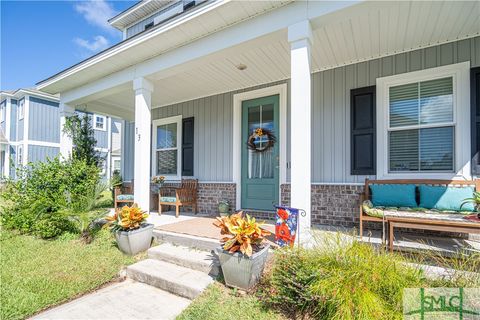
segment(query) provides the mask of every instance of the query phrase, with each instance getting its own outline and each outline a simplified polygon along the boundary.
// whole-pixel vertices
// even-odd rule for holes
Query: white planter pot
[[[244,290],[248,290],[255,286],[259,280],[262,274],[267,258],[270,244],[266,244],[261,250],[255,253],[250,257],[248,257],[239,252],[233,253],[233,254],[226,251],[221,247],[216,248],[216,252],[219,258],[226,285]]]
[[[149,248],[151,244],[154,224],[143,224],[140,228],[130,231],[119,231],[115,232],[116,241],[120,250],[124,253],[130,255],[134,255]]]

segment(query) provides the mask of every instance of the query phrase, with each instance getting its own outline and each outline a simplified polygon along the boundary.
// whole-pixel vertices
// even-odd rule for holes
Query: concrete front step
[[[163,243],[163,244],[153,247],[148,250],[148,257],[152,259],[160,260],[195,270],[200,271],[215,277],[219,274],[220,267],[217,255],[212,250],[211,252],[193,249],[183,246],[179,246],[168,243]]]
[[[193,299],[199,295],[207,286],[213,282],[212,277],[203,272],[187,268],[167,262],[154,259],[146,259],[127,267],[127,277],[137,281],[151,285],[176,295],[190,299]]]
[[[201,237],[183,234],[154,229],[153,236],[160,242],[165,242],[180,246],[201,250],[207,251],[211,251],[220,246],[220,241],[215,239]]]

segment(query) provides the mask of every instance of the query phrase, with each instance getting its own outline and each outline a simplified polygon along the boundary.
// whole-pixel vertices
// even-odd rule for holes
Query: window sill
[[[401,173],[391,173],[377,174],[377,179],[381,180],[386,179],[431,179],[454,180],[469,180],[472,178],[470,175],[466,175],[459,173],[452,172],[448,173],[447,172],[429,173],[424,172],[410,173],[403,172]]]

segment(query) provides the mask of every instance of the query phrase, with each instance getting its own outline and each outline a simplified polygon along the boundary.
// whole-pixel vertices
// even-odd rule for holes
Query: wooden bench
[[[125,203],[129,203],[133,204],[134,202],[133,193],[134,189],[133,179],[132,182],[125,182],[121,184],[123,185],[119,187],[115,187],[114,192],[114,206],[115,210],[118,208],[119,204]],[[122,199],[122,197],[124,197],[127,199]]]
[[[179,206],[192,206],[195,214],[197,213],[197,200],[198,184],[198,180],[194,179],[182,179],[180,187],[176,187],[164,186],[159,189],[159,194],[158,211],[160,216],[162,212],[162,205],[171,206],[176,206],[176,217],[180,216],[179,215]]]
[[[453,214],[450,216],[456,216],[457,219],[440,219],[409,217],[404,216],[402,217],[387,217],[389,228],[389,250],[393,253],[394,227],[402,228],[426,230],[438,231],[480,234],[480,223],[467,220],[457,214]]]
[[[463,233],[480,233],[480,223],[472,222],[465,220],[459,215],[447,215],[415,214],[411,212],[397,215],[387,215],[383,218],[370,216],[363,211],[363,204],[364,200],[371,200],[370,185],[377,184],[412,184],[417,185],[444,186],[457,187],[474,186],[476,191],[480,191],[480,180],[447,180],[425,179],[409,179],[387,180],[373,180],[365,179],[365,185],[364,192],[361,196],[360,201],[360,220],[359,227],[360,237],[363,237],[363,224],[365,221],[383,223],[389,229],[389,242],[390,250],[393,250],[393,238],[394,228],[397,227],[438,231],[445,231]],[[417,204],[420,196],[417,191]],[[383,230],[382,235],[382,241],[385,235]]]

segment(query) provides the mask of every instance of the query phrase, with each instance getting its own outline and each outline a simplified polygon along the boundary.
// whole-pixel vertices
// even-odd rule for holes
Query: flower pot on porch
[[[230,212],[230,207],[228,202],[226,201],[220,201],[218,205],[218,210],[220,214],[220,216],[227,216]]]
[[[144,224],[139,228],[134,230],[128,231],[116,231],[115,236],[119,249],[124,253],[130,255],[134,255],[138,253],[146,250],[150,247],[152,239],[153,233],[154,224]]]
[[[260,279],[267,259],[270,244],[266,244],[261,250],[255,253],[250,257],[238,252],[232,254],[224,250],[221,246],[216,249],[216,252],[219,258],[226,285],[244,290],[248,290],[254,287]]]

